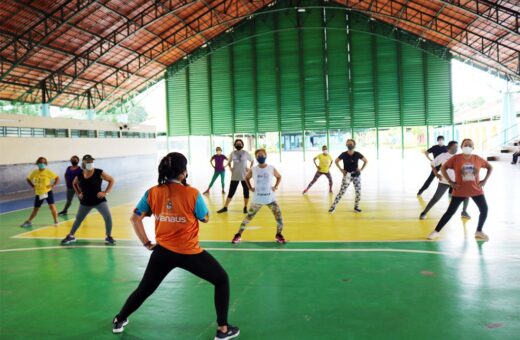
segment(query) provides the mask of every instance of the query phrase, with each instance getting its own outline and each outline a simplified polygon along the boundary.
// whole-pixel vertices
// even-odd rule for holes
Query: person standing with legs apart
[[[181,268],[211,283],[214,287],[214,301],[217,317],[217,329],[215,339],[231,339],[237,337],[240,333],[239,328],[228,325],[229,294],[229,279],[226,272],[214,257],[200,247],[198,235],[199,229],[199,222],[207,223],[209,219],[208,210],[200,193],[196,189],[186,185],[187,171],[187,160],[183,154],[173,152],[168,154],[161,160],[158,170],[159,174],[158,185],[148,189],[135,208],[130,220],[139,239],[146,248],[152,251],[146,270],[138,287],[129,297],[120,311],[113,320],[113,333],[121,333],[128,322],[128,317],[139,308],[148,297],[156,290],[168,273],[176,268]],[[155,232],[156,244],[152,244],[147,235],[143,223],[143,218],[152,215],[155,219]]]
[[[453,157],[458,151],[458,143],[455,141],[450,141],[448,144],[448,152],[441,154],[434,159],[431,164],[432,170],[437,178],[439,179],[439,183],[436,191],[434,195],[420,216],[421,220],[425,219],[427,214],[430,210],[450,188],[450,185],[448,179],[444,178],[441,173],[437,171],[437,168]],[[463,203],[463,210],[461,214],[461,218],[471,219],[470,215],[467,213],[467,209],[469,202],[469,198],[466,198]],[[450,181],[455,181],[455,175],[453,169],[448,169],[447,172],[450,177],[449,178]]]
[[[69,233],[61,242],[62,245],[70,244],[76,242],[75,234],[83,221],[92,209],[96,209],[102,216],[104,220],[106,233],[105,244],[114,245],[116,241],[111,237],[112,225],[112,219],[106,198],[112,189],[115,181],[111,176],[101,169],[94,168],[94,158],[90,155],[85,155],[82,159],[82,167],[83,171],[73,182],[73,186],[80,203],[74,223]],[[108,182],[106,189],[102,191],[102,181]]]
[[[332,205],[329,210],[329,214],[335,211],[337,205],[345,193],[351,182],[354,182],[355,192],[355,202],[354,211],[358,213],[362,211],[359,207],[361,196],[361,181],[360,176],[368,162],[366,158],[360,153],[355,151],[356,142],[352,139],[348,139],[346,144],[348,151],[342,153],[335,161],[336,166],[339,168],[343,175],[341,187]],[[363,160],[363,165],[359,169],[359,160]],[[338,163],[343,160],[343,169]]]
[[[459,206],[466,198],[471,197],[476,204],[480,213],[475,238],[479,240],[489,241],[489,237],[482,231],[488,212],[488,206],[484,195],[483,188],[492,172],[492,167],[487,161],[476,155],[472,155],[474,144],[471,139],[464,139],[461,143],[463,154],[456,155],[444,163],[441,169],[443,177],[449,179],[450,184],[454,189],[451,201],[447,210],[438,223],[434,231],[429,234],[427,238],[431,240],[439,238],[442,229],[456,212]],[[481,181],[479,175],[482,168],[488,169],[485,178]],[[455,174],[455,181],[451,180],[448,173],[449,168],[453,170]]]
[[[221,177],[221,182],[222,194],[225,194],[225,166],[228,166],[223,163],[229,159],[226,156],[222,154],[222,150],[221,147],[216,147],[216,154],[212,156],[210,160],[210,164],[214,169],[214,174],[212,179],[207,189],[204,193],[204,195],[208,195],[211,188],[214,183],[219,176]]]
[[[232,243],[235,244],[240,243],[242,234],[246,227],[264,205],[270,208],[274,216],[277,223],[277,229],[275,239],[277,243],[285,244],[286,241],[282,234],[283,228],[283,220],[281,210],[276,200],[275,192],[278,188],[281,181],[281,176],[275,167],[266,163],[267,154],[265,149],[259,149],[255,151],[255,155],[258,165],[249,170],[245,178],[249,190],[253,192],[253,201],[246,216],[243,220],[238,231],[234,236]],[[255,186],[253,188],[249,180],[253,178]],[[273,179],[277,180],[273,187]]]
[[[67,190],[66,195],[66,203],[63,209],[58,215],[68,215],[68,209],[71,205],[75,192],[72,184],[74,180],[78,175],[82,173],[82,170],[80,166],[78,166],[79,162],[79,156],[72,156],[70,160],[71,166],[68,166],[65,173],[65,178]]]
[[[59,177],[53,172],[47,168],[48,163],[46,157],[39,157],[36,162],[38,169],[33,170],[26,179],[28,183],[35,192],[34,206],[30,216],[21,226],[22,228],[32,227],[32,221],[36,216],[44,200],[46,200],[51,212],[55,225],[58,225],[58,213],[55,205],[53,189],[56,187],[59,182]]]
[[[251,156],[247,151],[243,150],[244,144],[241,139],[236,139],[234,145],[236,150],[231,153],[228,165],[232,173],[231,178],[230,186],[227,199],[223,208],[217,211],[217,213],[223,213],[228,211],[228,207],[237,189],[239,182],[242,185],[244,198],[244,204],[243,213],[247,213],[247,209],[249,198],[249,190],[244,179],[249,169],[253,166],[254,162]],[[248,162],[250,163],[248,168]]]
[[[444,145],[444,140],[445,140],[443,136],[438,136],[437,139],[438,144],[431,147],[427,150],[424,153],[430,162],[430,164],[433,160],[434,159],[430,158],[430,154],[434,154],[433,155],[434,158],[438,156],[443,153],[447,152],[448,148]],[[417,196],[421,196],[424,191],[427,190],[431,183],[435,177],[435,175],[433,171],[431,171],[429,176],[423,185],[420,189],[417,194]],[[440,170],[440,166],[435,169],[438,171]]]
[[[314,177],[307,187],[303,192],[305,195],[311,187],[322,175],[326,176],[329,182],[329,193],[332,193],[332,189],[333,183],[332,178],[330,172],[330,167],[333,162],[332,158],[328,152],[328,148],[325,144],[322,148],[322,153],[313,158],[313,162],[316,166],[317,170]],[[316,164],[316,160],[320,161]]]

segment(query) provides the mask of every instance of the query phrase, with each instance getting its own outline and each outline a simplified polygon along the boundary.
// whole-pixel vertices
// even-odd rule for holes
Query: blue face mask
[[[259,156],[256,158],[259,164],[264,164],[266,161],[266,157],[262,156]]]
[[[44,163],[38,163],[37,165],[40,170],[42,170],[46,168],[46,164]]]

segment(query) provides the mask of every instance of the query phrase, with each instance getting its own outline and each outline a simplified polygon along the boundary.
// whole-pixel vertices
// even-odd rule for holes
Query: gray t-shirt
[[[233,169],[232,171],[231,180],[237,181],[241,181],[245,180],[245,177],[247,173],[248,162],[254,161],[252,157],[247,151],[243,150],[235,150],[230,154],[229,159],[232,160],[232,165]]]

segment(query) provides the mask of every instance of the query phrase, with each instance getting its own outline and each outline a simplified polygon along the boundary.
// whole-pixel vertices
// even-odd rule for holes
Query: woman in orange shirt
[[[484,223],[487,217],[488,209],[487,203],[484,195],[483,188],[492,172],[492,166],[484,159],[476,155],[472,155],[474,145],[472,139],[464,139],[461,144],[463,153],[455,155],[443,164],[441,170],[444,177],[448,179],[449,183],[453,189],[452,198],[449,207],[438,223],[434,231],[429,234],[428,239],[433,240],[439,238],[441,230],[448,222],[455,213],[460,205],[466,198],[471,197],[476,204],[480,213],[475,238],[481,240],[488,241],[489,237],[482,231]],[[481,181],[479,175],[481,167],[487,169],[485,178]],[[448,169],[453,169],[455,173],[455,182],[451,180],[447,172]]]
[[[227,318],[229,303],[229,282],[227,273],[211,255],[200,247],[198,238],[199,222],[207,223],[209,219],[208,210],[201,195],[197,189],[191,187],[186,184],[187,172],[187,160],[182,154],[173,152],[166,155],[160,162],[158,184],[147,191],[134,210],[131,221],[138,237],[147,249],[152,250],[152,254],[142,279],[137,289],[130,295],[122,309],[113,320],[113,333],[121,333],[128,322],[128,316],[138,309],[141,305],[156,289],[169,272],[178,267],[190,272],[215,286],[215,303],[218,327],[215,339],[230,339],[239,335],[239,328],[228,325]],[[146,234],[143,224],[143,218],[154,214],[155,224],[156,244],[152,244]]]

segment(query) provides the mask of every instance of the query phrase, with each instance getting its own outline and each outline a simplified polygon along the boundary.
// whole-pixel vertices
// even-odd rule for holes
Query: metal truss
[[[158,2],[154,2],[135,15],[131,18],[125,18],[125,22],[120,25],[113,31],[82,53],[74,57],[61,67],[49,75],[43,80],[45,87],[40,86],[41,89],[45,88],[47,100],[50,102],[54,101],[59,95],[63,93],[93,65],[100,62],[100,59],[114,47],[118,46],[139,31],[144,29],[161,18],[171,13],[182,9],[197,1],[191,0],[186,0],[180,3],[176,2],[167,12],[164,8],[162,3],[160,6]],[[107,78],[100,82],[95,83],[94,87],[90,93],[94,92],[94,95],[104,96],[108,88],[118,87],[129,75],[131,71],[129,63],[122,67],[109,66],[115,78],[115,85],[111,83],[107,82]],[[149,60],[149,57],[143,53],[138,53],[134,51],[138,60]],[[17,100],[24,101],[24,93]],[[83,96],[87,96],[89,92],[87,90]],[[69,70],[74,70],[71,75]],[[166,43],[163,39],[161,42]]]
[[[31,55],[32,55],[43,42],[56,31],[78,15],[92,4],[99,0],[68,0],[57,8],[43,17],[21,34],[0,47],[0,54],[8,49],[13,51],[14,56],[14,60],[10,66],[6,68],[0,68],[0,81],[10,74],[12,70],[21,64]],[[38,30],[37,27],[43,27],[43,31]],[[4,64],[8,61],[4,58]]]

